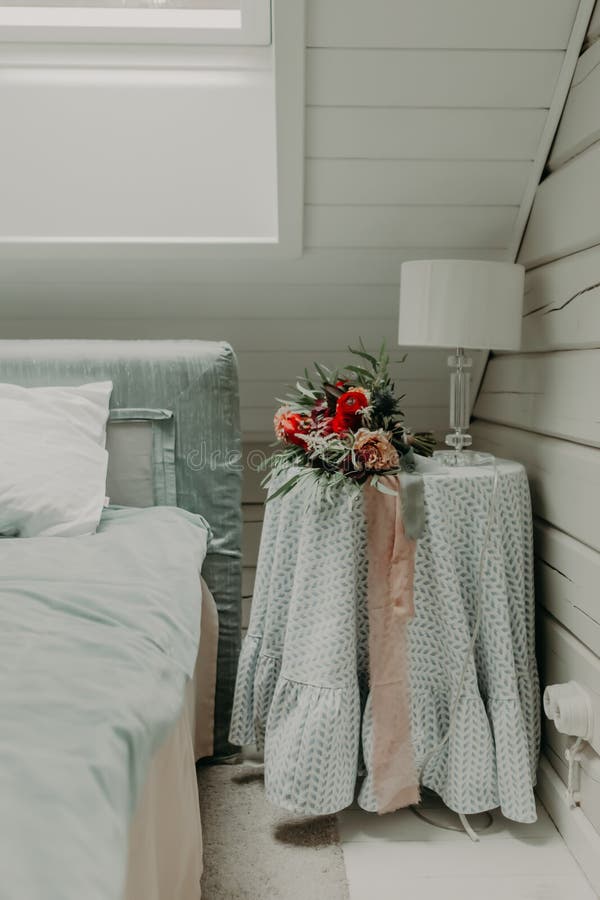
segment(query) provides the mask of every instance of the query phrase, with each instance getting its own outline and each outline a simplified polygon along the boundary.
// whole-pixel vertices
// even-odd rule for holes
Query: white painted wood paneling
[[[4,335],[195,337],[230,339],[239,353],[245,425],[249,435],[270,436],[273,394],[313,359],[340,364],[348,360],[344,347],[361,336],[378,344],[383,336],[395,348],[399,268],[403,260],[436,256],[503,259],[512,238],[515,218],[539,147],[577,3],[570,0],[545,8],[545,0],[505,0],[434,0],[363,3],[325,0],[309,3],[307,73],[306,253],[298,259],[200,259],[193,246],[109,246],[0,247],[0,314]],[[163,65],[152,70],[153,48],[135,48],[122,79],[119,66],[102,63],[100,49],[72,49],[73,65],[64,77],[71,86],[74,69],[83,70],[86,83],[110,82],[113,101],[104,111],[111,122],[125,116],[124,134],[132,124],[125,111],[137,73],[151,69],[161,92]],[[440,388],[447,376],[444,351],[431,355],[412,350],[400,380],[424,379],[409,400],[428,426],[433,412],[445,428],[447,402]],[[202,59],[186,49],[167,71],[166,82],[181,83],[182,92],[168,112],[171,123],[189,107],[185,79],[201,77]],[[41,122],[27,121],[30,133],[45,122],[52,131],[51,107],[61,94],[55,59],[48,79],[33,77]],[[0,69],[21,84],[22,48],[0,47]],[[198,214],[192,193],[187,193],[185,215]],[[28,159],[42,142],[31,142],[25,155]],[[162,178],[178,177],[162,165]]]
[[[262,524],[264,517],[264,505],[262,502],[252,503],[243,502],[243,519],[245,523],[254,524]],[[270,448],[266,447],[267,451]]]
[[[596,655],[600,656],[600,554],[539,519],[534,522],[534,534],[536,558],[536,582],[538,602],[580,640],[588,646]]]
[[[307,45],[312,47],[451,48],[460,50],[469,48],[508,49],[565,49],[578,4],[575,0],[563,0],[550,4],[545,0],[502,0],[502,4],[494,0],[421,0],[416,4],[410,0],[368,0],[309,0]]]
[[[251,599],[253,592],[256,573],[256,568],[249,566],[243,566],[242,571],[242,595],[243,599]],[[249,620],[249,615],[246,619],[246,624]],[[242,627],[249,627],[243,623]]]
[[[273,453],[272,441],[251,442],[243,441],[243,468],[242,501],[245,508],[251,506],[262,509],[266,491],[260,486],[266,472],[261,469],[262,462]]]
[[[553,95],[535,159],[531,168],[529,180],[525,189],[511,240],[508,246],[508,259],[513,260],[517,257],[529,219],[536,193],[537,187],[544,174],[544,170],[568,95],[571,82],[585,38],[588,25],[596,0],[580,0],[567,48],[563,55],[559,72],[554,86]]]
[[[600,247],[594,247],[532,270],[526,275],[522,343],[523,351],[542,351],[581,348],[600,347]]]
[[[539,517],[596,550],[600,550],[600,528],[598,524],[598,512],[600,501],[600,450],[593,448],[500,425],[476,421],[473,426],[474,443],[478,448],[491,451],[499,457],[521,461],[526,467],[530,482],[534,512]]]
[[[42,316],[50,310],[54,317],[84,318],[97,316],[100,309],[104,317],[119,318],[125,311],[128,317],[164,318],[167,310],[173,315],[230,321],[238,318],[255,320],[255,330],[260,330],[265,319],[280,320],[280,328],[293,327],[293,323],[284,320],[317,320],[341,317],[354,321],[358,334],[367,312],[371,321],[385,320],[386,328],[398,313],[398,286],[381,284],[363,285],[350,284],[288,285],[248,284],[242,287],[229,284],[168,284],[110,283],[38,284],[19,284],[4,288],[0,282],[0,299],[3,316],[30,317]]]
[[[547,114],[545,109],[497,109],[429,108],[329,107],[309,106],[306,111],[307,157],[332,158],[442,160],[532,160],[535,156]]]
[[[21,287],[20,296],[24,297],[28,288],[35,292],[36,286],[48,287],[58,293],[64,285],[76,284],[82,294],[87,287],[117,283],[159,288],[163,293],[172,286],[183,285],[201,292],[215,284],[223,285],[233,300],[255,291],[277,303],[284,285],[300,285],[317,290],[322,286],[366,286],[388,284],[398,290],[400,266],[404,260],[431,257],[431,247],[379,248],[321,248],[307,249],[299,259],[266,261],[257,259],[230,260],[226,267],[221,260],[197,259],[195,254],[155,247],[149,257],[140,248],[135,252],[121,248],[86,248],[81,254],[74,254],[66,248],[50,250],[0,247],[0,297],[4,300]],[[469,247],[458,250],[441,248],[435,251],[442,257],[473,259],[504,259],[504,248]],[[125,316],[127,308],[124,303],[121,313]]]
[[[599,447],[600,441],[600,350],[583,350],[529,355],[508,355],[493,358],[488,364],[484,381],[475,405],[474,413],[478,418]]]
[[[582,348],[600,348],[600,284],[575,297],[565,307],[551,305],[535,311],[523,318],[522,345],[525,351],[540,351]]]
[[[461,50],[484,47],[497,50],[518,49],[533,50],[564,49],[577,11],[577,0],[563,0],[559,3],[548,4],[547,0],[505,0],[501,3],[490,0],[421,0],[416,4],[410,0],[370,0],[369,4],[361,0],[308,0],[308,47],[420,47]]]
[[[488,162],[466,161],[378,160],[339,160],[321,159],[307,161],[305,193],[306,202],[312,204],[378,204],[383,205],[402,204],[519,205],[530,170],[530,163],[525,161],[498,161]]]
[[[292,323],[275,319],[262,321],[258,327],[252,318],[216,319],[198,317],[188,318],[179,316],[172,318],[144,320],[125,318],[120,319],[48,320],[7,320],[2,329],[4,337],[39,337],[47,331],[49,337],[81,338],[85,336],[103,338],[195,338],[207,340],[228,340],[238,352],[257,351],[261,353],[275,349],[306,352],[308,346],[314,351],[327,352],[333,349],[341,350],[349,344],[354,345],[361,333],[366,344],[372,348],[379,348],[383,338],[389,337],[390,348],[394,347],[397,330],[397,320],[361,320],[359,327],[355,320],[322,319],[317,327],[308,319],[297,319]]]
[[[572,159],[557,171],[553,173],[540,185],[536,196],[527,230],[518,260],[529,268],[600,243],[600,217],[597,212],[600,207],[600,143],[590,146],[583,154]]]
[[[271,455],[274,448],[265,443],[255,444],[244,442],[243,451],[243,532],[242,555],[243,559],[242,578],[242,628],[248,628],[254,586],[264,511],[265,490],[261,486],[261,482],[266,474],[266,470],[259,470],[261,462]]]
[[[243,539],[242,542],[242,558],[244,567],[255,567],[258,556],[258,551],[260,543],[260,537],[262,529],[262,520],[256,521],[247,518],[248,507],[244,507]]]
[[[581,56],[577,66],[570,91],[548,164],[550,170],[556,170],[572,157],[582,152],[600,138],[600,106],[598,99],[600,88],[600,42],[596,42]]]
[[[391,206],[320,205],[305,207],[305,241],[308,247],[406,247],[412,242],[418,246],[427,241],[433,251],[437,247],[461,249],[467,246],[504,247],[509,239],[517,211],[516,206]]]
[[[596,4],[590,23],[587,36],[587,43],[590,44],[596,41],[600,38],[600,4]]]
[[[281,383],[301,376],[305,367],[311,368],[313,361],[324,362],[331,368],[341,368],[349,362],[350,355],[343,343],[335,342],[325,352],[315,348],[314,343],[311,339],[301,351],[283,351],[278,347],[265,347],[262,351],[252,352],[238,349],[237,356],[242,380],[259,381],[268,373],[269,377]],[[447,360],[447,352],[442,350],[416,350],[412,348],[406,352],[406,358],[403,363],[393,362],[405,355],[401,349],[395,354],[393,335],[387,336],[392,359],[391,371],[392,377],[396,380],[397,388],[403,390],[404,383],[423,379],[437,381],[444,380],[448,375]],[[483,355],[480,351],[475,356],[474,366],[481,365]]]
[[[569,849],[581,867],[587,879],[592,886],[597,896],[600,891],[600,843],[599,836],[581,809],[572,809],[567,790],[546,757],[542,757],[538,771],[538,780],[537,793],[563,838]],[[570,888],[566,887],[565,894],[571,894]],[[557,885],[555,880],[553,887]]]
[[[597,71],[600,59],[596,42],[578,61],[550,158],[551,173],[538,188],[518,259],[528,267],[523,320],[523,353],[498,356],[490,360],[475,409],[478,419],[473,429],[478,443],[499,455],[522,460],[529,474],[535,519],[536,587],[542,625],[539,653],[544,684],[574,679],[600,694],[600,527],[597,510],[600,497],[600,254],[600,220],[598,216],[600,193],[600,130],[597,98],[600,87]],[[591,877],[598,877],[597,862],[590,853],[592,828],[580,810],[577,828],[559,789],[549,776],[542,778],[542,788],[550,798],[559,828]],[[567,780],[564,751],[569,739],[559,734],[551,723],[545,723],[543,740],[546,750],[562,780]],[[584,777],[581,782],[583,812],[596,810],[597,786]],[[574,32],[592,9],[581,6]]]
[[[312,105],[351,106],[468,107],[502,107],[530,108],[549,107],[564,54],[559,50],[539,51],[450,51],[331,49],[308,49],[307,54],[307,104]]]
[[[448,377],[438,380],[420,380],[408,381],[404,379],[398,381],[398,395],[405,394],[400,407],[404,410],[436,408],[444,408],[448,400]],[[270,380],[251,380],[243,379],[240,386],[240,399],[242,406],[261,407],[266,407],[272,414],[277,404],[275,398],[284,398],[294,384],[294,376],[291,371],[286,381]]]

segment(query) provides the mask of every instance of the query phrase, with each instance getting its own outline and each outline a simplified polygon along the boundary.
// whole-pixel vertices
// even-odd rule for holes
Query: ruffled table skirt
[[[415,616],[408,628],[412,740],[423,785],[435,791],[456,812],[472,814],[499,807],[505,816],[519,822],[536,821],[534,789],[539,746],[540,700],[535,658],[531,515],[528,485],[524,469],[516,463],[499,462],[495,513],[483,570],[481,623],[474,652],[469,651],[475,620],[480,561],[493,484],[493,472],[490,468],[452,469],[424,476],[425,528],[417,546],[414,594]],[[362,496],[345,487],[331,500],[311,484],[301,485],[266,506],[249,630],[240,657],[230,737],[235,744],[257,744],[265,753],[265,790],[271,803],[300,814],[317,815],[335,813],[354,802],[358,777],[364,774],[357,802],[369,812],[377,809],[370,768],[373,737],[369,688],[366,530]],[[448,730],[452,714],[453,723],[448,740],[437,750]]]

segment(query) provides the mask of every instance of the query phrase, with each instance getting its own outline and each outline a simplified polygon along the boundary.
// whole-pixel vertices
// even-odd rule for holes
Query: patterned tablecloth
[[[421,783],[437,792],[448,806],[459,813],[472,814],[500,806],[505,816],[520,822],[535,822],[534,786],[539,744],[539,689],[535,658],[531,515],[528,482],[522,465],[498,460],[498,485],[488,547],[483,567],[481,622],[474,652],[470,652],[481,557],[494,479],[493,468],[444,469],[424,475],[425,528],[417,546],[415,581],[415,616],[408,628],[410,662],[412,735],[418,768],[425,762]],[[360,806],[374,812],[376,805],[369,769],[372,739],[368,693],[368,648],[366,535],[362,496],[344,487],[332,502],[310,483],[267,503],[250,623],[240,659],[230,738],[233,743],[264,747],[266,795],[272,803],[298,813],[317,815],[338,811],[353,803],[358,775],[366,773],[359,795]],[[449,740],[432,755],[449,728],[451,709],[455,710]]]

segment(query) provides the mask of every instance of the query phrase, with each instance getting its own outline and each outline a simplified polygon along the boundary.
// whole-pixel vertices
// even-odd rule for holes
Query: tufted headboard
[[[232,348],[226,343],[197,341],[37,340],[0,341],[0,381],[30,386],[85,383],[89,381],[112,380],[114,386],[111,401],[112,409],[163,409],[172,411],[176,502],[181,507],[204,516],[212,528],[213,536],[202,574],[213,593],[218,608],[220,625],[215,722],[215,756],[225,755],[233,750],[227,738],[240,641],[241,605],[241,453],[237,364]]]

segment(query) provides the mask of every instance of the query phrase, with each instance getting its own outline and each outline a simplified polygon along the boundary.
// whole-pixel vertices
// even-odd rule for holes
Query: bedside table
[[[506,817],[522,822],[536,821],[534,787],[540,734],[539,689],[535,658],[532,530],[529,491],[525,470],[519,463],[497,460],[496,467],[450,468],[423,474],[425,525],[416,548],[414,591],[415,617],[407,624],[412,740],[418,769],[425,760],[421,783],[439,794],[450,809],[468,815],[499,807]],[[331,503],[311,484],[302,485],[267,504],[249,629],[240,659],[230,739],[239,744],[256,743],[264,749],[266,796],[275,804],[298,813],[316,815],[334,812],[353,803],[358,773],[367,768],[358,803],[368,811],[377,809],[369,771],[371,734],[368,710],[368,645],[366,529],[362,495],[352,503],[350,487],[343,487]],[[487,550],[481,566],[482,552],[495,476],[497,485]],[[471,646],[481,565],[480,625],[473,650]],[[448,741],[437,749],[448,729],[452,710],[454,723]],[[290,475],[289,471],[271,484],[271,493]]]

